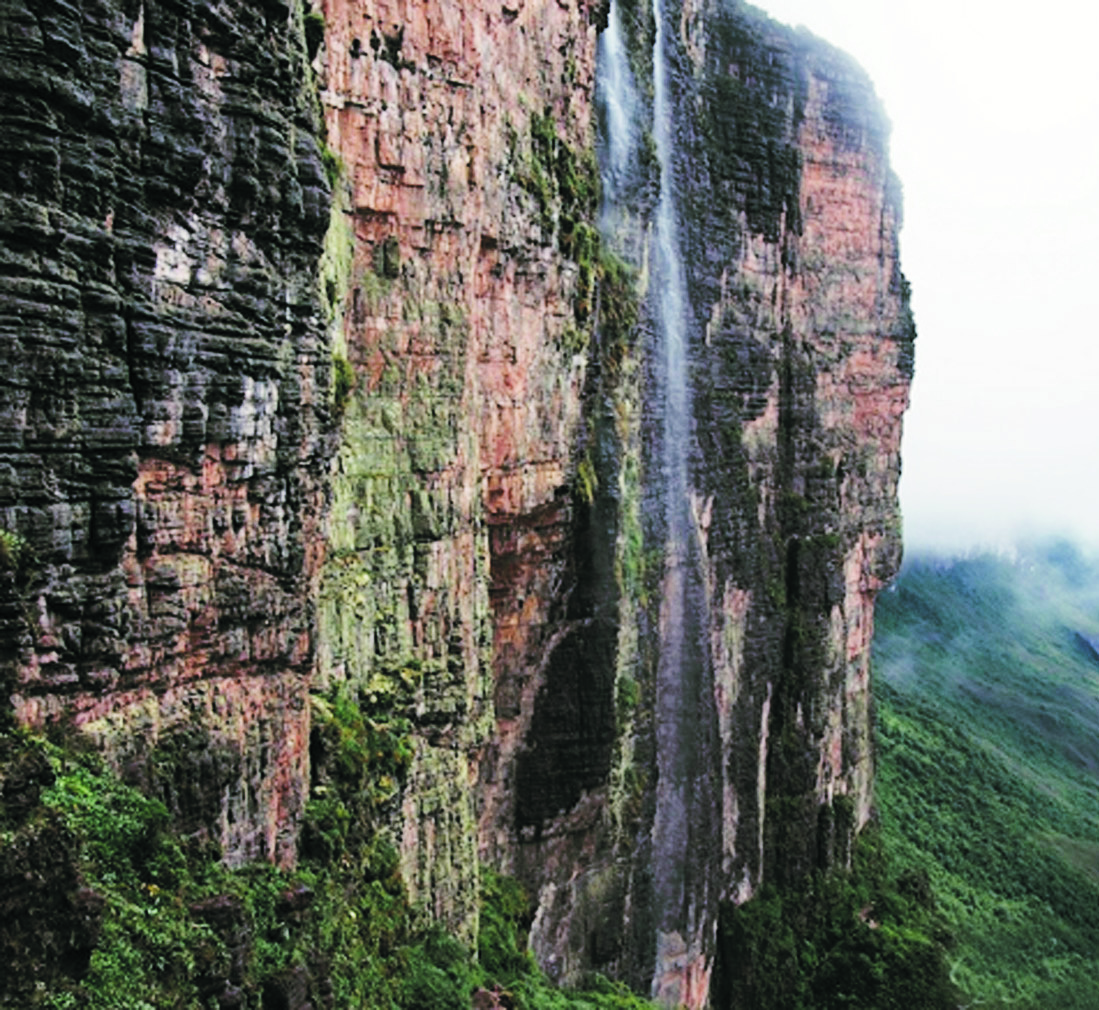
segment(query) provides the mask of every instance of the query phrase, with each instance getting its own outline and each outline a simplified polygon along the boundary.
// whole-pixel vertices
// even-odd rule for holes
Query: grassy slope
[[[1029,550],[1016,561],[987,557],[949,561],[918,559],[906,565],[895,589],[881,597],[875,651],[880,746],[879,801],[886,844],[898,862],[926,867],[957,941],[953,952],[954,978],[976,1006],[1070,1010],[1099,1007],[1099,662],[1077,641],[1076,632],[1099,636],[1099,564],[1062,544]]]

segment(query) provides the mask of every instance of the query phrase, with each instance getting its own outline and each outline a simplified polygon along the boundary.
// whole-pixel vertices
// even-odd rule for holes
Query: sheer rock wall
[[[480,860],[521,877],[536,903],[531,945],[548,972],[567,983],[601,969],[670,1004],[705,1005],[721,906],[845,857],[870,804],[868,651],[875,595],[899,564],[899,438],[911,370],[913,332],[897,256],[900,193],[886,163],[886,125],[865,76],[842,55],[739,4],[686,3],[667,12],[675,125],[674,185],[687,270],[692,421],[689,473],[699,639],[689,745],[680,768],[693,793],[677,866],[653,867],[652,836],[662,809],[656,679],[663,555],[655,298],[648,271],[656,172],[650,141],[653,16],[647,3],[620,4],[639,101],[630,174],[603,241],[635,268],[629,279],[597,250],[596,38],[608,12],[583,0],[459,4],[324,0],[312,10],[278,0],[7,0],[0,15],[3,179],[0,333],[9,367],[0,379],[0,675],[23,724],[70,723],[104,749],[125,774],[167,798],[181,830],[218,840],[228,860],[295,861],[309,781],[310,694],[351,689],[373,716],[406,719],[414,756],[389,823],[412,902],[467,940],[476,934]],[[679,899],[656,908],[654,875],[669,870]]]
[[[865,75],[850,59],[809,34],[779,27],[749,6],[699,3],[666,4],[663,51],[673,112],[670,175],[687,285],[685,324],[692,423],[687,467],[691,542],[686,554],[668,555],[660,398],[664,353],[657,306],[666,291],[648,284],[660,168],[651,140],[655,24],[650,4],[630,0],[619,7],[633,88],[628,168],[614,182],[619,204],[605,212],[609,241],[638,268],[644,294],[637,346],[644,370],[641,497],[646,549],[645,586],[633,596],[641,640],[632,671],[641,689],[625,747],[631,765],[612,788],[601,822],[615,828],[593,837],[571,874],[560,874],[552,843],[535,842],[544,900],[531,938],[537,953],[561,978],[574,979],[593,967],[625,978],[668,1005],[704,1006],[709,995],[720,908],[749,899],[765,881],[782,884],[847,860],[853,835],[869,816],[872,780],[868,665],[875,593],[896,573],[901,550],[897,489],[901,424],[911,378],[914,331],[897,253],[901,195],[887,162],[888,125]],[[680,679],[673,698],[658,677],[660,640],[668,633],[665,587],[685,578],[692,616]],[[582,804],[573,813],[544,823],[543,836],[586,813]]]
[[[591,105],[596,30],[586,3],[426,5],[325,0],[325,45],[319,57],[329,142],[344,163],[348,265],[337,296],[338,334],[355,374],[336,464],[329,558],[321,591],[320,678],[395,699],[413,719],[416,751],[396,829],[410,894],[463,934],[475,923],[479,857],[511,869],[516,814],[515,757],[526,736],[541,675],[539,656],[559,625],[585,373],[586,302],[590,286],[572,233],[586,225],[595,191]]]
[[[308,779],[308,681],[313,657],[314,578],[322,546],[329,450],[324,437],[328,360],[316,291],[316,263],[328,217],[328,189],[318,149],[318,117],[302,40],[301,12],[281,3],[198,4],[165,0],[11,0],[2,8],[2,241],[0,329],[6,367],[0,381],[0,526],[12,537],[0,614],[0,665],[20,721],[36,726],[65,719],[115,755],[118,764],[141,782],[157,778],[157,749],[189,752],[178,781],[160,782],[184,829],[217,839],[233,863],[258,857],[292,863]]]

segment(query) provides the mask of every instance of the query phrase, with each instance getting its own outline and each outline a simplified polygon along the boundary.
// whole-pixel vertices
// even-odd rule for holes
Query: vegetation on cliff
[[[953,975],[969,1004],[1017,1010],[1092,1008],[1099,1002],[1099,824],[1095,803],[1099,790],[1099,665],[1094,646],[1099,628],[1099,563],[1061,542],[1025,550],[1015,559],[989,556],[950,560],[924,558],[908,562],[895,590],[881,597],[876,648],[879,748],[879,791],[883,836],[901,866],[927,873],[956,944],[952,951]]]
[[[958,994],[950,980],[946,952],[952,938],[934,900],[926,874],[916,869],[891,867],[875,824],[859,837],[851,869],[812,874],[799,885],[781,889],[768,887],[748,904],[723,910],[720,934],[720,969],[713,1000],[718,1008],[772,1010],[833,1010],[856,1007],[860,1010],[883,1010],[902,1006],[910,1010],[955,1010]]]
[[[28,685],[21,719],[108,712],[87,730],[111,761],[10,731],[0,736],[0,964],[0,1004],[22,1007],[449,1008],[481,1003],[519,1008],[642,1007],[642,1001],[588,969],[623,971],[642,990],[653,976],[648,851],[658,765],[654,643],[663,539],[651,471],[642,263],[616,260],[597,231],[598,169],[590,149],[590,5],[466,10],[473,35],[429,14],[366,39],[357,5],[268,2],[212,4],[15,2],[5,50],[14,119],[6,135],[18,191],[9,225],[14,362],[5,395],[14,463],[0,505],[0,694]],[[718,825],[691,814],[690,870],[703,895],[786,869],[792,887],[728,916],[729,957],[761,980],[794,964],[790,1007],[850,960],[843,978],[938,952],[932,910],[859,877],[799,878],[817,855],[819,730],[800,714],[828,712],[824,637],[842,600],[840,538],[891,517],[896,459],[878,454],[882,437],[826,424],[815,392],[835,349],[799,345],[776,307],[800,256],[826,264],[832,251],[802,241],[800,125],[801,52],[754,29],[720,32],[706,67],[677,62],[684,114],[715,97],[703,124],[684,128],[683,210],[691,209],[694,318],[710,320],[695,375],[718,395],[695,399],[698,429],[720,431],[697,482],[714,569],[698,582],[698,642],[721,643],[726,682],[704,684],[698,768],[744,800],[725,848]],[[544,965],[567,934],[585,995],[555,991],[525,949],[532,913],[517,886],[477,867],[477,849],[491,836],[498,860],[531,866],[532,891],[589,875],[568,902],[542,909]],[[561,813],[602,794],[607,805],[586,836],[522,853]],[[644,129],[637,144],[639,221],[652,212],[655,142]],[[831,297],[796,310],[828,333],[864,309]],[[858,933],[869,949],[829,946],[861,916],[864,900],[883,911],[882,930]],[[725,856],[766,823],[767,858],[725,872]],[[630,2],[634,55],[653,52],[651,9]],[[477,780],[512,791],[480,825]],[[612,925],[594,944],[581,914],[589,900]],[[821,833],[846,855],[851,813]],[[744,669],[727,721],[710,706]],[[844,717],[844,752],[866,724],[863,709]],[[22,596],[32,557],[43,569],[32,602]],[[836,514],[841,487],[866,513]],[[478,944],[475,951],[428,923],[433,918]],[[330,130],[323,140],[316,105],[323,86]],[[723,599],[729,610],[710,626],[702,608]],[[315,684],[345,684],[333,695],[306,702]],[[876,212],[865,235],[896,237]],[[871,277],[893,252],[870,249]],[[698,919],[709,939],[717,904]],[[820,121],[841,127],[846,105]]]
[[[530,906],[518,883],[484,870],[478,950],[474,953],[437,928],[424,928],[408,901],[395,851],[378,824],[410,760],[408,726],[370,714],[345,694],[321,702],[315,715],[313,797],[308,808],[304,859],[292,872],[261,863],[229,870],[209,837],[176,833],[165,802],[121,781],[97,756],[13,730],[0,738],[0,958],[6,967],[0,981],[0,1006],[142,1010],[178,1007],[333,1008],[369,1007],[373,1010],[450,1010],[468,1007],[479,989],[487,1005],[529,1010],[641,1010],[648,1005],[617,984],[593,977],[589,993],[562,993],[549,984],[525,948]]]

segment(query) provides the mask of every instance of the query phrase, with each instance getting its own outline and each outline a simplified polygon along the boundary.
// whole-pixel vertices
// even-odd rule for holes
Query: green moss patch
[[[124,783],[95,756],[18,733],[0,735],[0,879],[2,895],[0,1006],[115,1010],[239,1006],[371,1007],[375,1010],[464,1010],[478,989],[509,995],[516,1010],[640,1010],[648,1005],[618,986],[596,979],[594,993],[564,993],[552,987],[525,949],[531,907],[516,882],[484,870],[480,937],[476,953],[436,928],[418,928],[400,875],[398,854],[380,826],[396,799],[412,755],[408,723],[382,718],[346,692],[317,701],[311,747],[315,773],[300,867],[291,872],[260,864],[229,870],[208,839],[176,834],[166,804]]]

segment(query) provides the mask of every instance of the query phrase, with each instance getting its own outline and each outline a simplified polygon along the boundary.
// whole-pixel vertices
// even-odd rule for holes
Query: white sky
[[[917,328],[916,375],[905,429],[901,491],[906,541],[910,546],[960,547],[1001,544],[1019,532],[1071,532],[1099,544],[1099,329],[1095,309],[1099,286],[1099,5],[1070,0],[1017,4],[979,0],[757,0],[756,4],[782,22],[800,24],[852,54],[871,75],[893,124],[892,161],[905,189],[902,265],[911,282]]]

